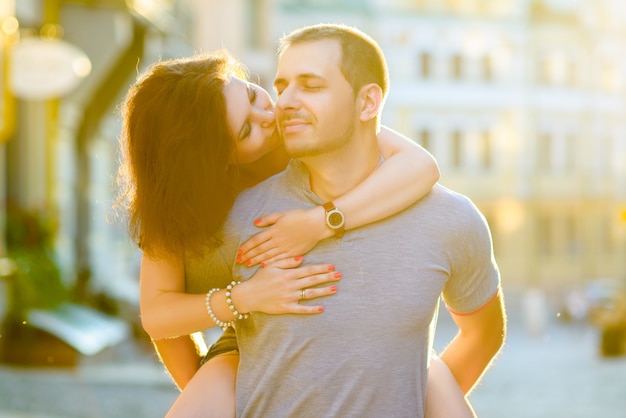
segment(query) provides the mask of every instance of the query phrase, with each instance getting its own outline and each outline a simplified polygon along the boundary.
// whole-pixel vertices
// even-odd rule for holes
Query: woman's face
[[[266,155],[281,145],[280,136],[275,128],[274,105],[267,91],[259,86],[233,76],[224,86],[222,91],[225,99],[229,127],[234,139],[237,152],[237,163],[244,164],[253,162]]]

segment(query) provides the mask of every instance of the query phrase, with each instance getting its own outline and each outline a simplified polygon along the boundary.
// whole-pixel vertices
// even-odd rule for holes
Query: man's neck
[[[252,163],[239,165],[240,181],[239,187],[244,188],[251,187],[286,168],[289,158],[284,149],[284,147],[280,146],[262,158]]]
[[[336,199],[351,190],[371,174],[379,164],[380,154],[375,132],[371,138],[361,138],[357,141],[352,141],[352,144],[338,151],[319,156],[302,158],[301,160],[308,170],[310,175],[310,182],[311,190],[324,202]]]

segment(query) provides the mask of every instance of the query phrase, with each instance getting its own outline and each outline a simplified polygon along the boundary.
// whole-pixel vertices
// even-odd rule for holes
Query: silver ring
[[[305,296],[305,290],[307,289],[301,289],[300,292],[300,300],[304,300],[306,299]]]

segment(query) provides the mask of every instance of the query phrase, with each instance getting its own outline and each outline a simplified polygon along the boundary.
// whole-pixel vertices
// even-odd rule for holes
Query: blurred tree
[[[36,308],[52,308],[69,299],[69,292],[62,282],[59,270],[51,254],[50,232],[51,228],[43,215],[22,209],[10,202],[7,206],[6,233],[6,240],[8,255],[15,263],[17,271],[11,283],[11,290],[9,302],[9,316],[17,319],[23,318],[28,310]]]

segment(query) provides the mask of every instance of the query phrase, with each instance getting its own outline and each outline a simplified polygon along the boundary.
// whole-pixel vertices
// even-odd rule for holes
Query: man
[[[328,203],[329,227],[337,229],[337,236],[321,242],[304,258],[308,263],[331,262],[343,276],[336,295],[324,301],[325,313],[314,317],[290,315],[273,316],[255,312],[249,318],[237,322],[240,359],[237,381],[237,417],[394,417],[423,416],[428,360],[432,344],[432,326],[441,294],[460,331],[441,356],[466,394],[473,388],[503,343],[505,328],[503,303],[488,228],[483,217],[468,199],[439,185],[426,197],[408,209],[384,221],[341,234],[341,214],[333,209],[332,200],[350,190],[382,163],[376,140],[380,112],[389,84],[383,53],[372,39],[357,30],[338,25],[319,25],[300,29],[282,39],[276,78],[278,124],[288,152],[295,158],[286,171],[241,194],[224,228],[223,256],[234,264],[233,276],[248,279],[255,271],[234,263],[238,246],[255,232],[252,221],[264,213]],[[301,303],[307,303],[305,292]]]

